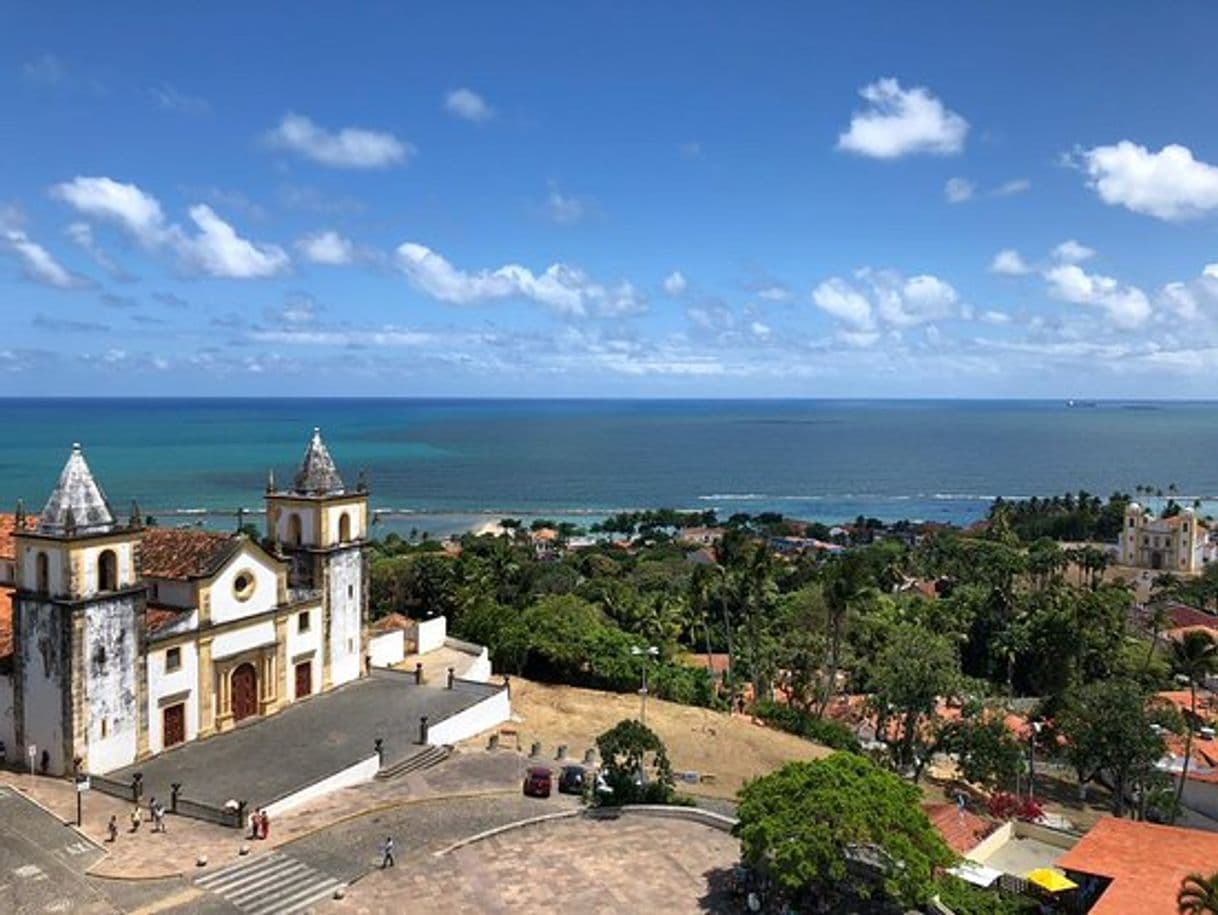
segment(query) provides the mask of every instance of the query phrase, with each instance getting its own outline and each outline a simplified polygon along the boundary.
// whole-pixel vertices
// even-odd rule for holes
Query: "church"
[[[53,774],[106,773],[186,742],[220,733],[363,675],[368,595],[365,547],[369,498],[362,476],[354,489],[348,489],[317,429],[289,488],[278,489],[271,473],[266,488],[266,533],[261,543],[240,533],[146,526],[134,503],[126,521],[116,515],[76,444],[41,514],[27,516],[20,502],[14,515],[0,517],[0,733],[9,759]]]

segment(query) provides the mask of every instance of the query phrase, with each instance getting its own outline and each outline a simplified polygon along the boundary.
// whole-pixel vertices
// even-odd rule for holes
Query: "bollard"
[[[416,685],[421,685],[423,682],[423,666],[422,662],[417,662],[415,669],[415,681]]]
[[[496,733],[491,735],[488,741],[488,750],[493,751],[499,749],[500,739],[499,734]]]
[[[378,768],[383,767],[383,739],[379,737],[374,739],[374,750],[378,758]]]
[[[568,753],[568,746],[564,744],[563,745],[559,745],[557,751],[555,759],[557,760],[561,760],[567,757]]]
[[[451,666],[447,668],[447,689],[452,690],[454,685],[455,668]]]
[[[170,811],[175,814],[177,813],[178,798],[182,787],[182,783],[176,782],[171,784],[171,802]]]
[[[511,695],[511,684],[510,677],[506,673],[503,677],[503,683],[504,687],[507,692],[510,701]]]
[[[134,803],[138,804],[142,796],[143,789],[142,782],[142,773],[138,772],[132,774],[132,798]]]
[[[425,744],[428,742],[428,716],[425,715],[420,716],[419,735],[419,744]]]
[[[542,745],[541,741],[533,741],[529,757],[538,758],[542,755]]]

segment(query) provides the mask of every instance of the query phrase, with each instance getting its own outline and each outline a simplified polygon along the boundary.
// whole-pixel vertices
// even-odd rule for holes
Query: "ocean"
[[[1202,499],[1207,510],[1218,514],[1218,402],[1107,402],[1071,407],[1063,401],[775,401],[392,399],[0,399],[0,503],[7,511],[22,497],[28,510],[40,510],[73,443],[80,442],[115,511],[125,516],[132,498],[161,524],[231,525],[238,506],[257,513],[270,467],[281,485],[289,482],[314,426],[319,426],[349,486],[365,468],[378,521],[373,534],[416,529],[438,535],[506,516],[552,517],[588,523],[618,510],[664,506],[721,513],[775,511],[794,517],[832,522],[866,516],[962,523],[983,517],[994,498],[1046,495],[1082,489],[1104,496],[1142,484],[1177,488],[1180,499]]]

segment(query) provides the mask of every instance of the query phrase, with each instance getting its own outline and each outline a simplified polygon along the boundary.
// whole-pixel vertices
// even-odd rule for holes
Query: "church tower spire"
[[[111,532],[114,527],[114,518],[104,494],[89,468],[79,443],[74,443],[68,459],[42,513],[39,525],[40,533],[63,536]]]

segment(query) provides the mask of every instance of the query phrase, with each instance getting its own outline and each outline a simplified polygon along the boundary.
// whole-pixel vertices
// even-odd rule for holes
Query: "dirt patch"
[[[680,784],[683,791],[731,799],[747,779],[767,774],[788,761],[815,759],[829,754],[829,749],[786,733],[772,730],[747,717],[649,699],[647,705],[647,723],[666,744],[674,771],[691,771],[705,777],[696,785]],[[538,683],[512,678],[512,711],[520,720],[499,730],[516,728],[522,750],[528,752],[533,741],[542,741],[545,758],[552,760],[559,745],[567,744],[571,757],[582,758],[584,751],[595,745],[595,737],[623,719],[639,717],[640,702],[637,696]],[[472,746],[485,747],[488,734],[467,742]],[[504,736],[504,746],[514,746],[514,737]]]

